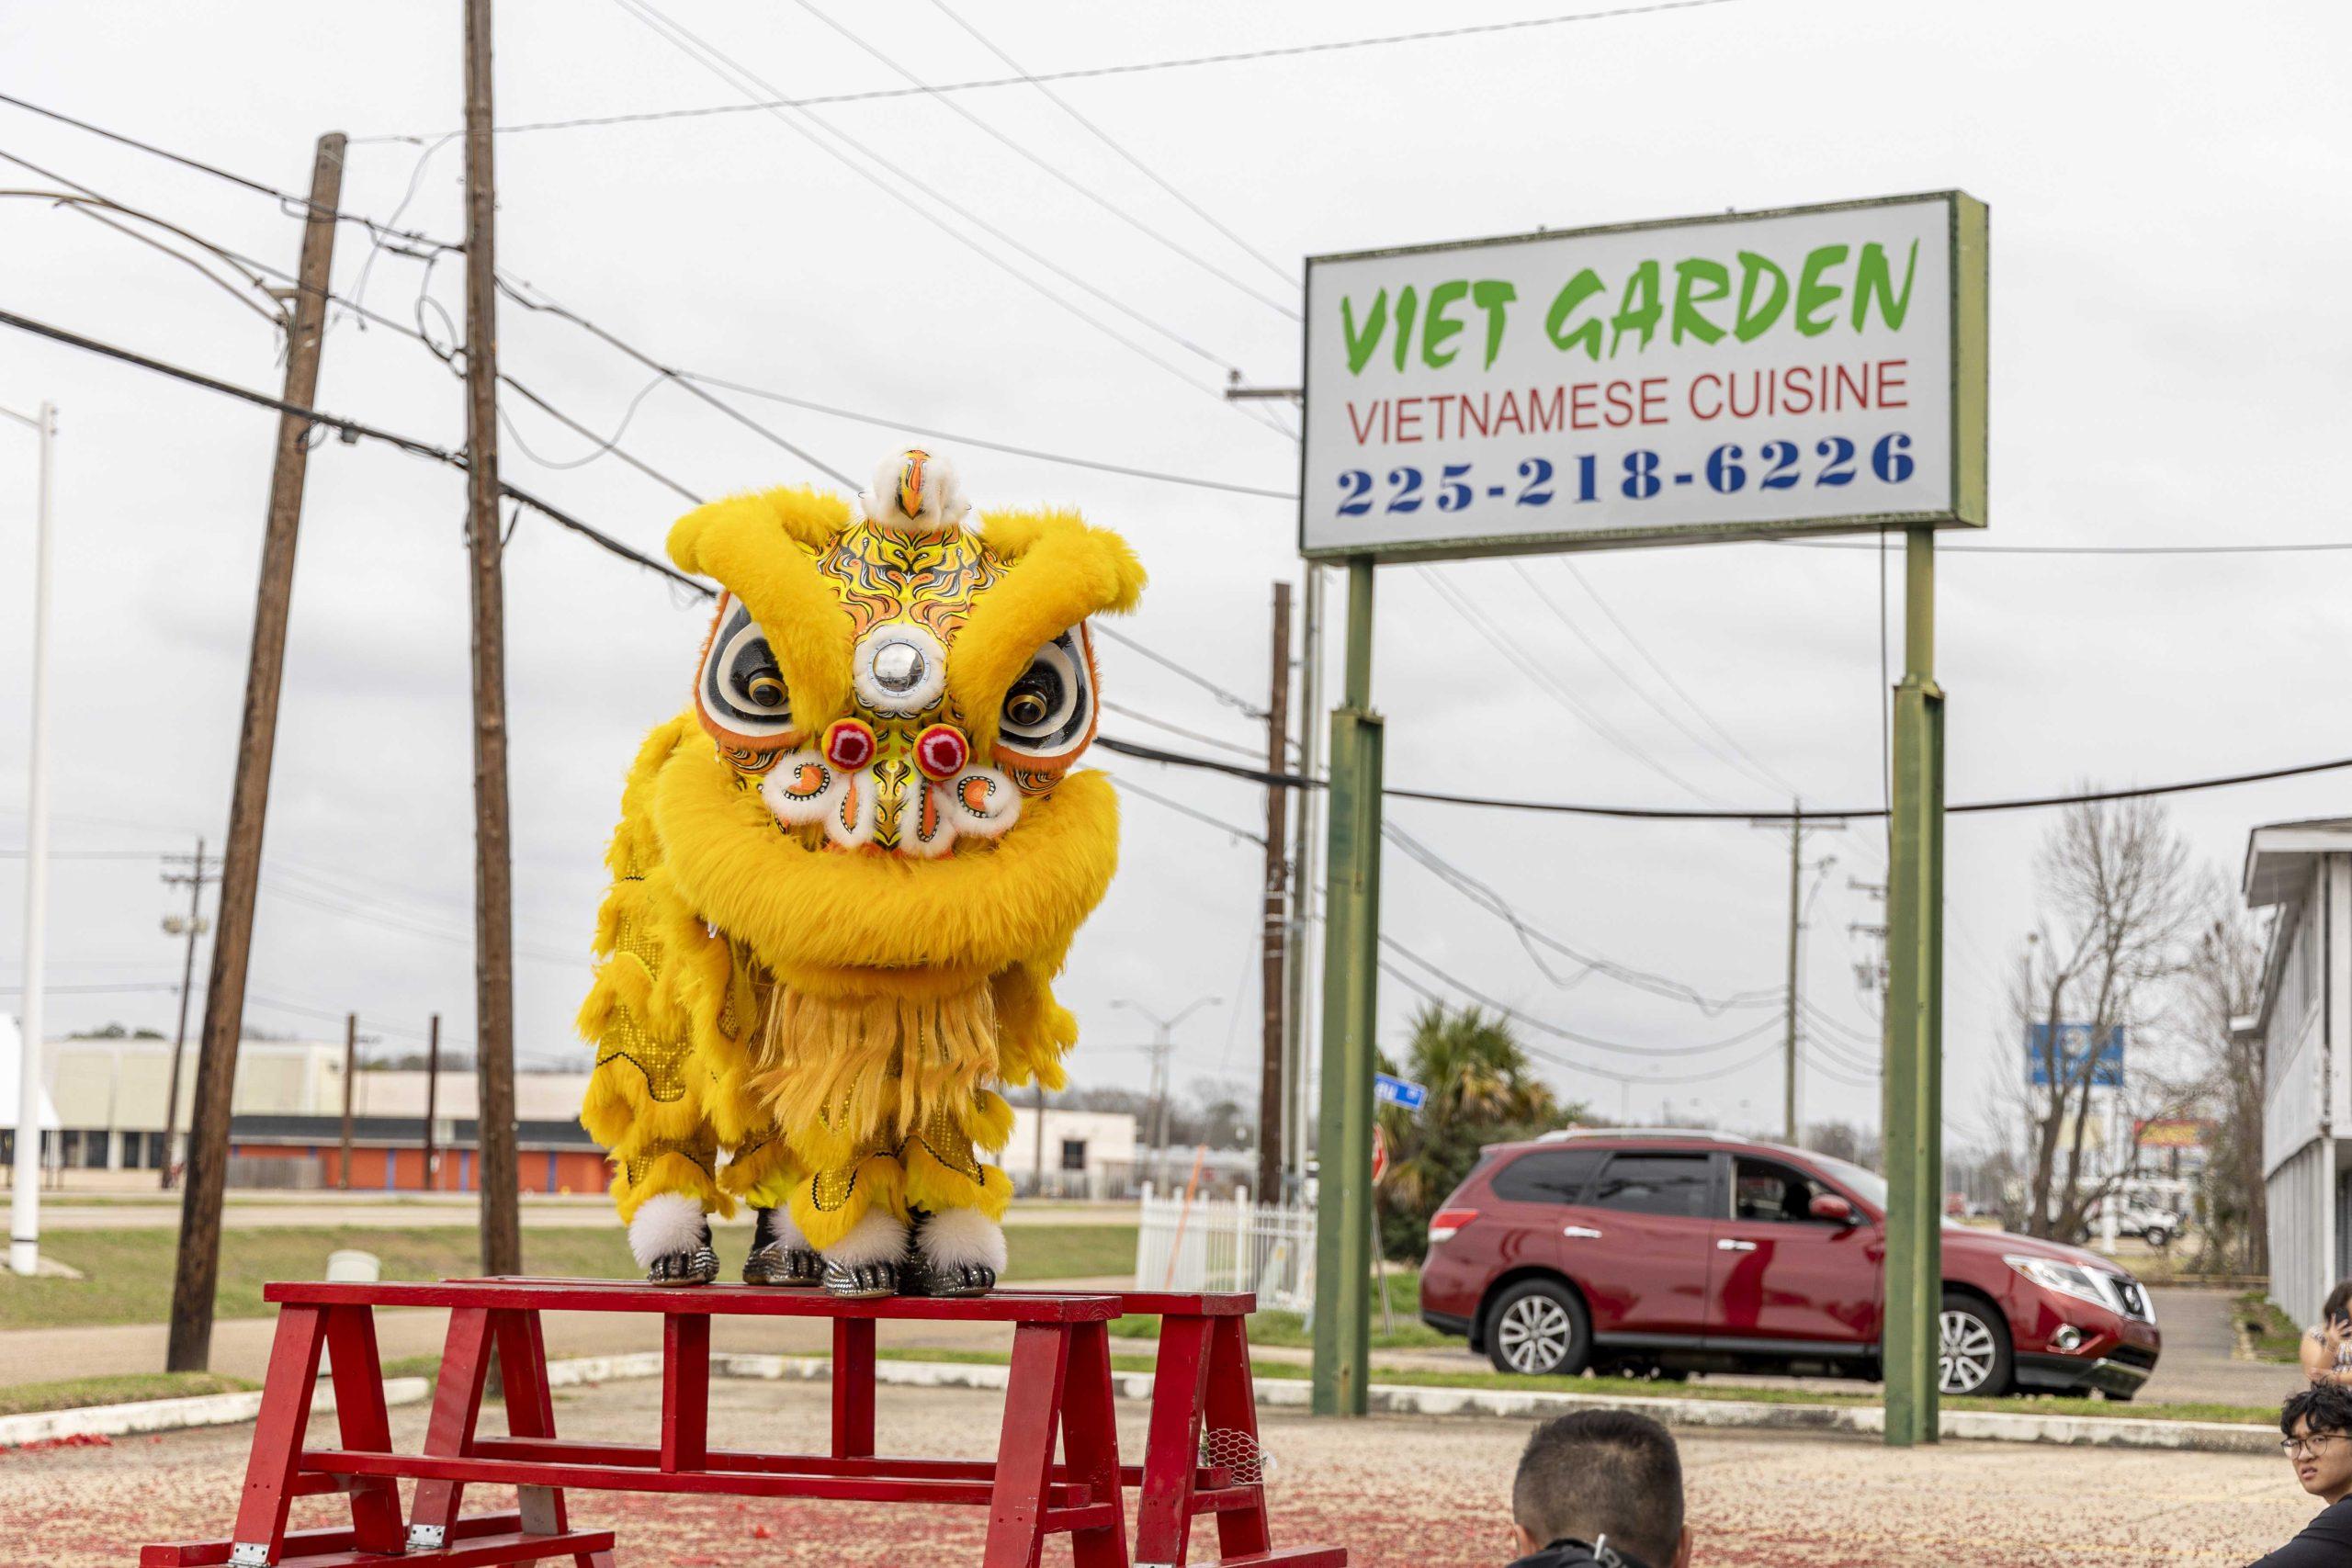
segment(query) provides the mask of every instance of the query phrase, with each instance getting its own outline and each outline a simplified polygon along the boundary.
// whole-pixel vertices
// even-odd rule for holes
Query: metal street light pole
[[[1151,1009],[1126,998],[1114,999],[1112,1009],[1136,1011],[1153,1023],[1158,1033],[1150,1048],[1152,1060],[1152,1145],[1151,1163],[1154,1180],[1164,1179],[1166,1134],[1170,1092],[1168,1063],[1173,1048],[1172,1029],[1201,1008],[1221,1004],[1222,998],[1204,996],[1189,1003],[1171,1017],[1163,1017]]]
[[[39,1264],[39,1205],[46,906],[48,866],[47,744],[47,661],[51,549],[51,505],[56,407],[43,400],[36,417],[0,408],[8,418],[36,430],[39,443],[33,594],[33,639],[28,803],[24,986],[11,1219],[10,1269],[20,1277],[35,1274]]]

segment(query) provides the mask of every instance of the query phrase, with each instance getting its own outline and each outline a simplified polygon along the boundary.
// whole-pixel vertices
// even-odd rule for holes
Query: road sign
[[[2060,1083],[2070,1086],[2078,1085],[2086,1058],[2090,1053],[2093,1025],[2082,1023],[2059,1024],[2056,1062]],[[2120,1025],[2108,1028],[2099,1039],[2096,1061],[2091,1067],[2093,1087],[2120,1088],[2124,1078],[2124,1032]],[[2030,1085],[2046,1088],[2052,1084],[2050,1024],[2030,1025],[2026,1041],[2027,1067]]]
[[[1372,1131],[1372,1150],[1371,1171],[1373,1182],[1377,1183],[1385,1177],[1388,1162],[1388,1154],[1385,1137],[1382,1129],[1375,1123]]]
[[[1374,1079],[1375,1100],[1385,1103],[1395,1104],[1407,1111],[1418,1112],[1425,1104],[1427,1093],[1426,1087],[1384,1073],[1376,1073]]]
[[[1310,558],[1441,558],[1618,545],[1984,523],[1985,209],[1966,195],[1944,193],[1308,258],[1301,550]]]

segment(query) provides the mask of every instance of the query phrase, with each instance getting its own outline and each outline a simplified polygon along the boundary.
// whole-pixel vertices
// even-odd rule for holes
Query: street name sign
[[[1307,260],[1300,546],[1308,558],[1419,559],[1923,526],[1984,525],[1986,209],[1957,191],[1316,257]]]
[[[2058,1035],[2055,1060],[2060,1082],[2069,1087],[2079,1084],[2086,1055],[2090,1055],[2094,1026],[2086,1023],[2063,1023],[2057,1026]],[[2093,1087],[2120,1088],[2124,1073],[2124,1032],[2120,1025],[2109,1027],[2100,1034],[2090,1080]],[[2034,1087],[2049,1087],[2052,1082],[2051,1026],[2045,1022],[2029,1025],[2026,1043],[2029,1081]]]
[[[1418,1111],[1425,1105],[1427,1091],[1424,1086],[1385,1073],[1376,1073],[1374,1078],[1374,1095],[1377,1101],[1396,1105],[1407,1111]]]

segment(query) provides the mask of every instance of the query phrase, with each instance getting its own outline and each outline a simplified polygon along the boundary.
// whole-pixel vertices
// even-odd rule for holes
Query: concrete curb
[[[257,1417],[263,1398],[259,1390],[181,1398],[72,1408],[0,1417],[0,1447],[14,1447],[34,1442],[87,1437],[114,1437],[241,1423]],[[385,1381],[386,1404],[401,1406],[428,1400],[433,1385],[424,1378],[397,1378]],[[312,1399],[313,1413],[332,1412],[335,1406],[331,1382],[322,1380]]]
[[[1379,1384],[1367,1390],[1369,1408],[1376,1413],[1429,1416],[1543,1417],[1591,1408],[1636,1410],[1679,1427],[1881,1434],[1884,1412],[1879,1407]],[[2052,1415],[2019,1412],[1946,1411],[1940,1416],[1940,1434],[1949,1439],[2267,1455],[2278,1440],[2271,1427],[2232,1424]],[[0,1416],[0,1447],[85,1436],[118,1436],[232,1424],[255,1418],[262,1394],[253,1392]],[[876,1382],[896,1386],[1002,1391],[1010,1370],[1001,1363],[878,1360]],[[712,1357],[713,1376],[762,1381],[828,1382],[832,1370],[827,1358],[719,1352]],[[551,1388],[661,1377],[661,1352],[553,1360],[548,1367]],[[1269,1408],[1303,1409],[1310,1404],[1311,1388],[1305,1380],[1266,1379],[1257,1384],[1258,1403]],[[388,1404],[423,1404],[432,1393],[426,1378],[387,1380]],[[1143,1402],[1152,1395],[1151,1373],[1114,1372],[1115,1396]],[[332,1384],[323,1381],[313,1401],[314,1413],[334,1410]]]

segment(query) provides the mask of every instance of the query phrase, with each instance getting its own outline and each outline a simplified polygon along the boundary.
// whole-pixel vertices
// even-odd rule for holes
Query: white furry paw
[[[662,1285],[707,1284],[717,1277],[717,1264],[707,1221],[699,1203],[682,1193],[655,1194],[639,1206],[628,1229],[632,1252],[650,1283]]]
[[[926,1215],[917,1233],[914,1245],[923,1259],[936,1270],[952,1271],[966,1269],[984,1269],[993,1275],[1001,1275],[1007,1264],[1007,1246],[1001,1227],[977,1209],[948,1209]]]

